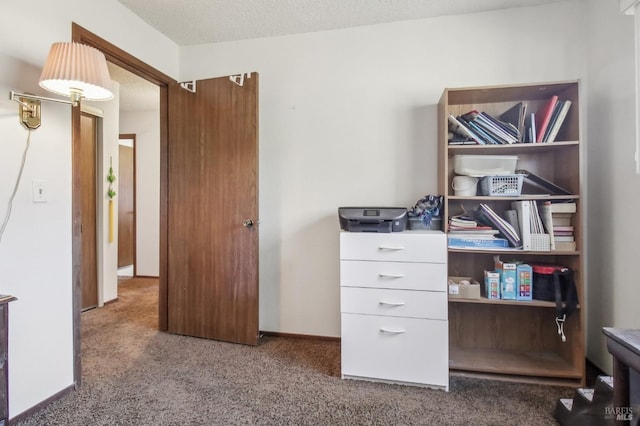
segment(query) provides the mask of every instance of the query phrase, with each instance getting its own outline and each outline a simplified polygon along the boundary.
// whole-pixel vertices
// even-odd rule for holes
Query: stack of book
[[[576,251],[576,246],[574,232],[574,228],[572,224],[572,217],[576,210],[576,205],[574,202],[554,203],[547,201],[540,205],[541,215],[547,231],[550,235],[551,249],[559,251]]]
[[[497,237],[500,231],[489,226],[479,224],[472,216],[466,215],[458,215],[449,217],[448,240],[448,246],[454,248],[468,248],[484,249],[506,248],[510,246],[506,239]]]
[[[473,110],[459,116],[450,115],[448,116],[450,132],[463,138],[467,141],[471,140],[478,144],[484,145],[489,144],[493,145],[498,144],[511,144],[521,142],[519,128],[510,123],[499,120],[485,112],[480,112],[477,110]],[[450,138],[449,142],[452,144],[463,143],[460,139]]]
[[[449,218],[449,231],[456,230],[471,230],[478,227],[478,224],[474,217],[466,214],[459,215],[454,215]]]
[[[548,98],[536,112],[527,112],[527,102],[518,102],[496,117],[484,112],[473,110],[459,116],[449,115],[449,144],[502,144],[525,143],[550,143],[555,141],[572,105],[570,100],[559,100],[558,95]]]

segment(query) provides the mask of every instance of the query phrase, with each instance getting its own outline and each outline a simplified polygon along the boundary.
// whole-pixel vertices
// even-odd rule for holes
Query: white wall
[[[146,111],[124,112],[120,113],[120,133],[131,133],[136,134],[136,250],[137,261],[135,273],[140,276],[159,276],[159,235],[160,183],[160,127],[159,110],[154,111]]]
[[[98,248],[97,252],[98,292],[98,306],[103,306],[105,302],[111,301],[117,298],[118,282],[117,272],[118,250],[117,230],[118,224],[118,196],[112,198],[114,215],[113,221],[114,233],[114,240],[109,243],[109,199],[107,195],[109,183],[106,178],[111,164],[117,177],[119,162],[119,151],[118,147],[119,139],[119,84],[114,82],[113,87],[114,99],[108,102],[93,102],[85,101],[82,106],[89,112],[96,111],[99,118],[99,132],[101,132],[97,149],[97,165],[96,169],[97,187],[97,205],[96,216]]]
[[[9,332],[9,370],[10,416],[14,417],[73,384],[72,273],[71,230],[71,114],[69,105],[42,103],[42,127],[33,133],[32,144],[22,182],[14,203],[11,221],[0,244],[0,293],[14,294],[20,299],[10,305]],[[34,0],[27,6],[18,2],[1,2],[0,10],[4,22],[0,27],[0,171],[0,217],[4,218],[5,210],[18,169],[27,133],[18,123],[16,103],[8,100],[9,90],[52,96],[38,87],[37,82],[51,43],[71,40],[71,25],[74,21],[168,75],[176,77],[178,68],[178,47],[131,13],[115,0],[102,1],[64,0],[58,1]],[[45,179],[49,202],[42,204],[31,203],[31,183],[33,179]]]
[[[584,77],[583,17],[577,1],[536,7],[414,21],[284,37],[181,48],[181,81],[253,71],[260,72],[260,326],[262,330],[329,336],[340,336],[339,303],[338,225],[337,208],[342,205],[398,205],[411,207],[420,196],[437,193],[436,106],[444,87],[453,87],[564,80]]]
[[[589,4],[588,61],[588,85],[587,131],[589,138],[587,171],[589,199],[589,247],[587,263],[587,274],[589,278],[588,331],[588,358],[605,371],[612,373],[611,356],[606,349],[606,341],[602,332],[602,326],[637,329],[640,325],[640,310],[638,306],[638,254],[637,243],[640,239],[640,228],[632,224],[636,223],[640,209],[640,175],[635,174],[634,154],[635,150],[635,66],[633,17],[619,14],[618,1],[591,0]]]
[[[42,103],[42,126],[33,132],[22,180],[13,205],[11,218],[0,244],[0,271],[2,278],[0,293],[14,295],[19,299],[9,305],[9,373],[10,413],[16,413],[41,401],[71,384],[73,372],[72,330],[71,207],[71,145],[70,106],[61,104]],[[19,124],[17,103],[10,101],[8,95],[9,90],[38,91],[37,82],[41,70],[16,59],[0,53],[0,174],[0,221],[4,220],[7,204],[14,187],[27,137],[27,131]],[[33,203],[31,199],[31,186],[33,178],[45,180],[46,203]]]

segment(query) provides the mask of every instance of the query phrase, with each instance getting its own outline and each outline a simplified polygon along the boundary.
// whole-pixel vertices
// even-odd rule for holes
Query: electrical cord
[[[32,130],[29,129],[25,148],[23,153],[22,160],[19,171],[13,191],[8,203],[6,212],[4,220],[0,229],[0,243],[1,243],[4,232],[10,219],[13,201],[16,195],[21,179],[24,168],[26,161],[28,151],[30,146]]]

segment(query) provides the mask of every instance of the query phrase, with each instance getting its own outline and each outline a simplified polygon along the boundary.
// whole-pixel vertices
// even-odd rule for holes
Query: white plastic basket
[[[531,251],[542,251],[547,252],[551,250],[550,243],[550,238],[549,234],[531,234]]]
[[[480,191],[481,195],[490,196],[519,196],[521,193],[524,175],[520,174],[513,174],[511,175],[487,176],[481,179],[480,184]]]

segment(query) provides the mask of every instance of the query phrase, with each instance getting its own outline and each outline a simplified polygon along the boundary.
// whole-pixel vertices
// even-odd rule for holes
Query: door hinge
[[[244,83],[245,75],[247,79],[248,78],[251,78],[251,73],[241,73],[243,74],[233,75],[229,76],[230,81],[231,81],[238,85],[242,87]]]
[[[179,83],[182,88],[193,93],[196,93],[196,80],[192,80],[192,81],[183,82]]]

